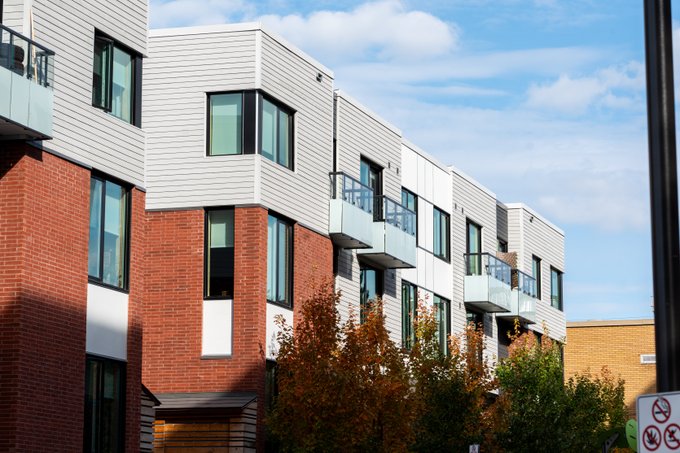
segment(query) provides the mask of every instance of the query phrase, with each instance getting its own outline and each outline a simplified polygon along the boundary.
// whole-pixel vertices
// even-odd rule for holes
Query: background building
[[[565,377],[568,378],[578,372],[589,370],[597,374],[605,364],[614,375],[625,379],[625,400],[630,417],[635,416],[636,399],[640,394],[654,393],[656,389],[656,366],[654,324],[654,319],[624,320],[571,322],[567,323],[567,333],[569,341],[564,350]]]

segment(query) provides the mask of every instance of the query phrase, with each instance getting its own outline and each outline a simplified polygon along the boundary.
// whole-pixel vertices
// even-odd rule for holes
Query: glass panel
[[[277,239],[276,231],[277,231],[276,223],[277,224],[276,218],[269,216],[268,219],[268,232],[267,255],[267,300],[275,301],[276,289],[276,261]]]
[[[84,451],[89,453],[100,452],[110,453],[118,452],[123,450],[124,429],[123,414],[125,389],[124,384],[124,364],[116,361],[101,359],[88,358],[86,363],[85,404]]]
[[[85,421],[84,438],[84,451],[89,452],[97,452],[97,440],[99,437],[98,429],[100,425],[99,420],[100,404],[99,395],[101,391],[99,387],[99,378],[101,374],[101,366],[100,362],[87,359],[86,367],[85,412],[84,417]]]
[[[412,346],[415,339],[415,335],[413,325],[416,314],[416,287],[408,283],[402,283],[402,343],[405,348],[410,349]]]
[[[468,232],[467,241],[467,250],[469,262],[468,275],[481,275],[481,256],[479,255],[481,252],[481,236],[480,228],[476,225],[468,222],[467,227]]]
[[[111,112],[114,116],[128,122],[132,122],[133,94],[133,59],[130,54],[114,46],[113,53],[112,89]]]
[[[541,259],[535,256],[532,256],[532,275],[536,282],[536,297],[540,299],[541,297]]]
[[[438,332],[438,339],[441,353],[447,356],[448,352],[448,340],[450,333],[450,302],[447,300],[437,296],[434,296],[434,304],[436,312],[436,316]]]
[[[434,238],[433,251],[436,256],[441,256],[441,242],[440,244],[441,236],[441,227],[440,216],[439,212],[436,208],[432,210],[434,214],[433,218]]]
[[[119,287],[124,287],[125,281],[125,265],[126,259],[125,255],[126,249],[126,194],[124,189],[120,186],[107,180],[105,190],[104,219],[103,269],[102,282]]]
[[[277,240],[278,244],[277,259],[277,296],[276,300],[279,302],[286,302],[288,299],[288,249],[288,226],[282,222],[278,222],[278,236]]]
[[[290,119],[288,114],[280,110],[278,111],[279,120],[279,126],[278,149],[278,163],[286,167],[290,167],[289,153],[290,139]]]
[[[109,96],[112,43],[108,40],[99,38],[95,38],[94,48],[93,69],[92,100],[93,105],[108,110],[111,108]]]
[[[261,139],[261,152],[263,156],[273,161],[276,161],[277,129],[277,109],[275,105],[263,98],[262,105],[262,116]]]
[[[365,185],[373,189],[375,189],[374,188],[370,186],[370,165],[366,162],[362,160],[360,163],[360,182]]]
[[[360,273],[360,322],[363,323],[365,319],[365,314],[371,302],[374,302],[380,294],[380,290],[379,281],[380,275],[378,271],[371,268],[361,268]]]
[[[234,253],[234,227],[233,210],[217,210],[208,212],[208,275],[206,281],[208,286],[207,291],[207,296],[214,297],[233,297]]]
[[[113,361],[105,361],[101,399],[101,419],[100,423],[101,431],[100,448],[98,451],[112,453],[122,451],[121,436],[122,431],[121,420],[122,385],[121,366]]]
[[[555,269],[551,269],[551,304],[553,307],[562,310],[561,297],[561,273]]]
[[[238,94],[232,94],[210,95],[210,142],[209,155],[229,155],[240,154],[242,151],[242,126],[243,96],[239,92]]]
[[[101,241],[101,234],[102,224],[101,220],[102,208],[101,204],[102,200],[103,182],[95,178],[91,179],[90,194],[90,215],[89,238],[88,261],[88,274],[93,277],[97,278],[101,278],[100,271]]]

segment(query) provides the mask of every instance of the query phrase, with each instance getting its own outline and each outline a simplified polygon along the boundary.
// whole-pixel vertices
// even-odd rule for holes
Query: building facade
[[[564,351],[565,378],[569,378],[575,374],[587,372],[599,373],[605,364],[615,378],[621,377],[625,382],[625,403],[630,417],[636,417],[636,400],[638,396],[656,392],[656,367],[654,319],[642,319],[640,320],[619,320],[567,322],[567,333],[569,342]]]
[[[135,451],[140,450],[142,321],[142,301],[145,246],[144,135],[141,125],[141,58],[146,53],[147,3],[142,0],[124,0],[116,2],[82,1],[5,0],[0,3],[2,26],[0,41],[0,361],[0,451]]]

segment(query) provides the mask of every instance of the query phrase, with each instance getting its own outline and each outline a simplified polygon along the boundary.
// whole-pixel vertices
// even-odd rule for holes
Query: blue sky
[[[501,201],[526,203],[566,231],[565,309],[568,320],[641,318],[652,316],[651,252],[646,123],[643,11],[641,1],[561,0],[335,1],[240,0],[151,0],[151,28],[260,20],[335,72],[336,84],[403,131],[403,135],[445,163],[455,165],[495,192]]]

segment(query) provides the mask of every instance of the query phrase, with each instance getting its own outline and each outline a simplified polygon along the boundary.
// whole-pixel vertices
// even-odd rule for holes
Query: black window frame
[[[536,295],[537,299],[542,299],[542,259],[537,256],[532,254],[532,276],[535,280],[536,284]],[[534,275],[534,263],[537,263],[537,266],[535,268],[537,271]]]
[[[441,353],[446,356],[450,354],[449,344],[448,340],[451,334],[451,301],[448,299],[434,293],[433,298],[433,304],[436,310],[437,318],[437,334]],[[446,322],[444,332],[445,330],[444,341],[442,345],[442,336],[439,312],[442,308],[438,308],[442,305],[446,307],[446,313],[447,315],[445,321]]]
[[[550,305],[558,310],[563,311],[563,272],[556,268],[557,267],[550,266],[551,285],[550,298]],[[554,294],[553,279],[553,274],[557,275],[558,288],[557,295]],[[557,306],[554,303],[554,297],[558,297]]]
[[[112,37],[96,29],[94,35],[92,73],[92,94],[91,99],[93,107],[104,111],[124,122],[132,125],[141,129],[142,115],[142,57],[140,53]],[[117,48],[122,51],[130,55],[132,62],[132,94],[130,118],[129,122],[124,119],[112,114],[113,82],[112,84],[113,68],[113,48]],[[108,60],[106,64],[107,75],[106,94],[106,100],[100,104],[95,102],[96,89],[94,77],[94,53],[96,50],[98,42],[103,43],[110,48]]]
[[[359,175],[359,181],[366,186],[373,190],[373,215],[374,221],[383,221],[383,168],[370,159],[362,155],[360,156]],[[368,167],[369,175],[373,172],[376,176],[376,187],[374,188],[370,186],[370,181],[364,181],[362,178],[362,173],[361,169],[364,164]]]
[[[120,399],[118,408],[119,412],[118,423],[119,428],[118,432],[117,441],[118,444],[124,451],[126,438],[126,418],[127,378],[127,363],[123,361],[95,355],[91,354],[86,354],[86,358],[84,392],[84,410],[83,433],[83,453],[95,453],[102,450],[101,438],[97,443],[97,447],[93,452],[90,448],[92,441],[92,437],[98,430],[98,428],[90,426],[92,419],[92,414],[89,414],[88,409],[93,405],[88,403],[88,386],[90,382],[90,369],[89,362],[99,362],[105,366],[113,364],[120,367]],[[104,381],[104,372],[99,378]],[[102,391],[104,387],[100,381],[100,388]],[[101,420],[101,414],[98,414],[98,419]],[[96,405],[100,410],[102,405]]]
[[[450,263],[451,251],[451,224],[450,215],[443,210],[433,205],[433,241],[432,252],[434,256],[447,262]],[[435,235],[436,230],[434,227],[434,223],[437,218],[437,213],[442,218],[446,219],[446,235],[444,236],[446,239],[446,244],[440,246],[445,253],[442,255],[439,251],[435,250],[435,246],[437,242]]]
[[[404,349],[409,350],[413,347],[416,339],[416,334],[414,326],[414,322],[418,312],[418,286],[403,279],[401,281],[401,297],[402,341],[402,345]],[[405,287],[413,291],[413,300],[409,302],[413,309],[412,311],[406,310],[404,296]],[[409,290],[409,296],[411,293]]]
[[[413,203],[415,215],[415,224],[416,240],[416,244],[420,243],[419,242],[418,216],[418,195],[402,186],[401,191],[401,204],[408,209],[412,209],[408,205],[408,199],[406,205],[404,202],[404,196],[409,197],[413,197]]]
[[[210,246],[209,241],[209,213],[216,211],[231,211],[233,216],[235,216],[235,211],[234,207],[212,207],[204,209],[204,259],[203,282],[203,294],[204,300],[233,300],[234,296],[235,288],[233,281],[235,276],[232,274],[232,294],[227,296],[212,296],[208,295],[209,285],[208,277],[209,279],[209,250]],[[233,264],[235,260],[235,237],[234,239],[233,253],[232,260]],[[235,266],[232,267],[233,274],[235,274]],[[234,236],[235,234],[235,218],[234,220]]]
[[[360,263],[360,323],[363,324],[366,318],[365,316],[367,312],[368,306],[371,300],[375,301],[375,299],[368,299],[364,300],[364,291],[363,284],[365,271],[370,271],[375,272],[376,290],[376,298],[382,298],[384,294],[384,273],[382,269],[362,263]]]
[[[466,218],[466,228],[465,232],[466,246],[466,253],[468,256],[466,275],[482,275],[482,255],[483,251],[482,226],[469,218]],[[470,231],[471,228],[476,228],[478,232],[478,237],[477,244],[478,252],[471,252]],[[470,269],[474,266],[475,267],[474,272]]]
[[[295,171],[295,125],[296,111],[284,103],[272,96],[261,91],[258,91],[257,102],[258,116],[257,133],[258,153],[266,159],[292,171]],[[289,118],[288,136],[289,156],[290,163],[287,165],[280,163],[277,156],[274,156],[274,159],[270,159],[262,153],[262,135],[263,101],[266,100],[276,107],[277,111],[281,111],[287,114]],[[280,125],[277,124],[277,145],[279,142]],[[277,113],[276,117],[279,121],[279,116]]]
[[[213,158],[247,154],[256,154],[257,113],[256,109],[258,90],[232,90],[230,91],[224,91],[206,92],[206,123],[205,156]],[[210,150],[211,146],[211,104],[210,100],[211,96],[228,95],[231,94],[241,94],[242,98],[241,107],[241,121],[242,119],[241,129],[242,139],[240,152],[235,154],[211,154]]]
[[[497,237],[497,251],[503,253],[508,253],[508,241],[505,240],[499,237]]]
[[[287,259],[285,262],[288,269],[286,287],[286,298],[284,301],[276,300],[272,300],[267,297],[267,303],[273,304],[287,308],[293,309],[294,263],[294,222],[287,218],[279,215],[269,210],[268,216],[267,229],[267,238],[269,242],[268,227],[269,221],[269,217],[276,219],[277,223],[276,234],[278,234],[278,224],[282,224],[286,225],[289,246]],[[267,273],[269,266],[269,243],[267,244]],[[266,275],[266,288],[269,283],[269,275]],[[281,261],[278,258],[279,250],[277,246],[276,250],[277,256],[277,262]],[[278,293],[278,287],[279,283],[277,278],[276,288],[275,292]],[[278,271],[274,273],[278,276]]]
[[[131,234],[132,190],[131,186],[122,181],[100,173],[93,172],[90,179],[95,179],[101,181],[103,185],[101,205],[101,220],[99,267],[99,277],[90,275],[88,270],[88,282],[100,286],[108,288],[125,293],[129,293],[130,272],[130,252]],[[104,257],[103,249],[105,229],[106,193],[106,182],[108,181],[120,186],[125,192],[125,242],[124,246],[125,258],[123,261],[124,271],[123,286],[118,286],[105,282],[103,277]],[[89,266],[89,248],[91,244],[88,243],[88,268]],[[88,231],[90,220],[88,212]]]

